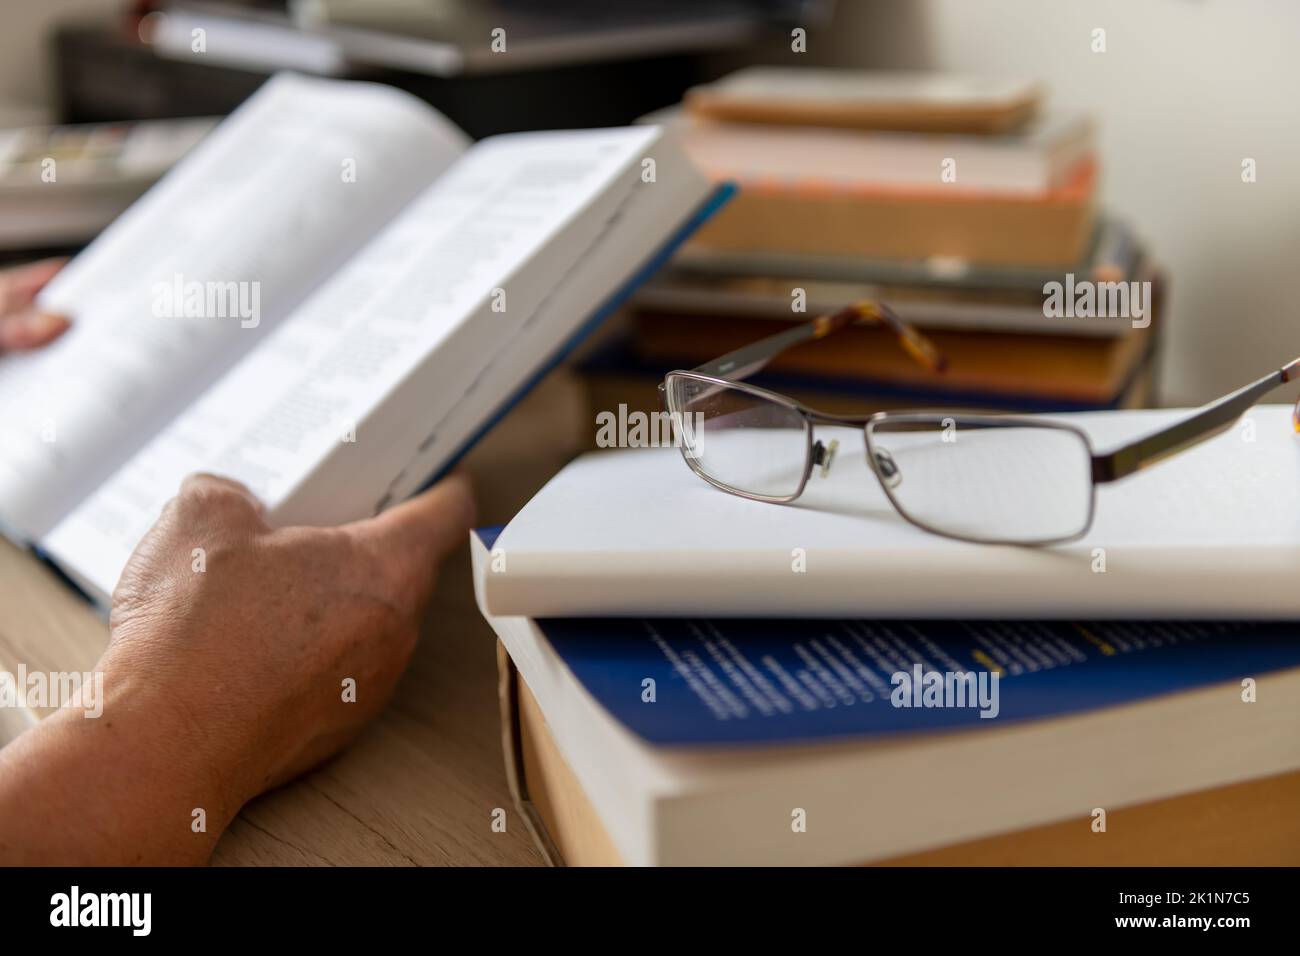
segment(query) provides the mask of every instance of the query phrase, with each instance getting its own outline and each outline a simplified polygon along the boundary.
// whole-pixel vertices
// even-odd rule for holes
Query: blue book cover
[[[697,619],[549,619],[536,622],[557,655],[601,705],[632,732],[653,745],[704,746],[807,742],[983,727],[1072,714],[1218,684],[1244,707],[1253,689],[1246,679],[1266,684],[1267,673],[1300,665],[1300,634],[1291,623],[1199,622],[922,621]],[[500,529],[477,532],[489,549]]]

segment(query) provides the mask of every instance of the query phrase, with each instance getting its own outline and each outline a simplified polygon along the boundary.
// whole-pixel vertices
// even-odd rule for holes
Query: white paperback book
[[[1300,619],[1300,441],[1287,406],[1266,405],[1253,408],[1237,425],[1208,441],[1126,479],[1097,487],[1094,524],[1084,538],[1047,548],[962,543],[914,527],[894,510],[867,465],[861,430],[825,429],[841,443],[826,478],[815,470],[802,497],[789,506],[749,500],[717,490],[692,473],[676,447],[597,451],[577,459],[545,486],[500,533],[479,585],[484,612],[492,617],[720,616],[724,617]],[[1097,451],[1105,451],[1190,414],[1188,410],[1151,410],[1054,416],[1084,427]]]
[[[262,499],[274,524],[332,524],[364,517],[408,496],[449,463],[636,278],[717,202],[715,190],[654,127],[502,135],[475,144],[436,111],[403,92],[377,85],[283,75],[270,81],[42,290],[40,306],[74,317],[71,330],[46,350],[0,358],[0,512],[7,535],[40,546],[97,600],[109,596],[131,551],[188,472],[211,471],[243,481]]]

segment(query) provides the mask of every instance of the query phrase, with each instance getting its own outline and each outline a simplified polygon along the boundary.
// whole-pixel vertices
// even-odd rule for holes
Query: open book
[[[273,524],[331,524],[364,517],[414,492],[445,466],[723,199],[655,127],[505,135],[471,145],[462,133],[420,101],[387,87],[280,75],[269,82],[59,275],[41,294],[40,305],[75,317],[73,328],[45,351],[0,359],[0,511],[11,536],[38,544],[95,598],[108,596],[133,547],[186,474],[203,469],[242,480],[265,502]]]

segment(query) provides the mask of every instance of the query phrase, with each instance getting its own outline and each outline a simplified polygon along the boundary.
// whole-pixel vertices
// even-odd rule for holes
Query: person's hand
[[[340,528],[269,528],[255,499],[240,483],[202,474],[189,478],[133,553],[113,596],[106,670],[144,675],[158,688],[157,705],[179,720],[186,746],[202,751],[206,764],[234,788],[233,797],[247,799],[306,770],[343,746],[383,707],[410,658],[443,555],[465,544],[474,510],[467,480],[457,474],[422,495],[373,518]]]
[[[50,259],[0,271],[0,353],[33,349],[48,343],[64,332],[70,324],[66,317],[38,311],[34,299],[40,290],[65,264],[65,259]]]
[[[96,669],[104,674],[103,718],[88,720],[75,711],[60,710],[0,752],[0,862],[176,863],[205,861],[221,832],[248,799],[312,767],[342,747],[383,707],[411,656],[442,557],[465,544],[474,509],[467,479],[455,474],[417,497],[370,519],[337,528],[269,528],[253,495],[237,482],[202,475],[190,477],[134,551],[113,595],[109,645]],[[205,833],[191,830],[201,808]]]

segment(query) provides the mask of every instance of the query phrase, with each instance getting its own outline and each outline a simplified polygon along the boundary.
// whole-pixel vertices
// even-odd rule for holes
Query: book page
[[[421,441],[468,392],[479,374],[528,322],[604,229],[638,179],[636,163],[659,131],[638,129],[502,136],[476,146],[286,320],[264,346],[251,353],[52,532],[46,546],[103,590],[110,588],[127,556],[186,474],[202,469],[242,480],[264,501],[277,523],[330,523],[368,515]],[[409,406],[380,419],[373,412],[418,367]],[[337,454],[341,486],[321,489],[311,480],[325,458]]]
[[[243,354],[263,343],[278,321],[452,162],[465,146],[464,134],[415,99],[387,87],[307,79],[285,74],[269,82],[61,274],[41,295],[42,307],[71,315],[75,325],[60,340],[40,352],[0,359],[0,514],[20,531],[36,538]]]

